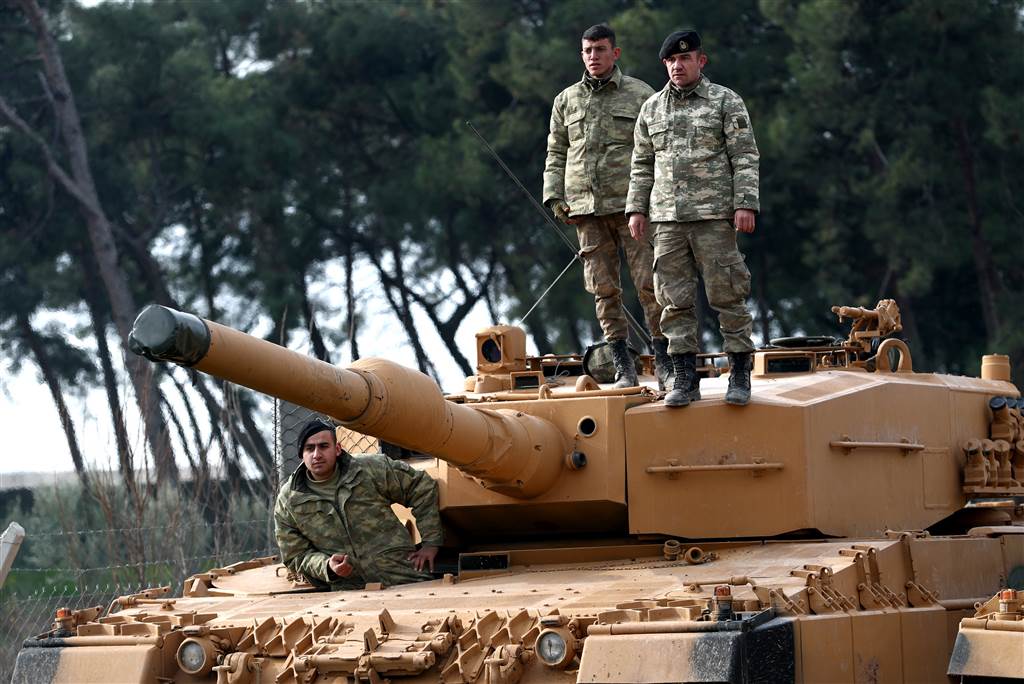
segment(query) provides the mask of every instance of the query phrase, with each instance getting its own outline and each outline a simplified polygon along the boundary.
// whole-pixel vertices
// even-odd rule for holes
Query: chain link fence
[[[18,651],[25,640],[49,630],[57,609],[62,608],[77,610],[94,606],[108,606],[113,599],[119,596],[137,592],[150,587],[142,586],[125,586],[108,584],[102,585],[84,586],[69,592],[66,587],[54,587],[23,595],[16,592],[0,591],[0,682],[11,682]]]
[[[58,608],[76,610],[100,605],[104,612],[115,598],[160,586],[170,586],[170,596],[180,596],[187,576],[248,559],[277,555],[271,511],[266,497],[215,481],[201,496],[188,487],[151,493],[137,510],[132,510],[132,501],[115,487],[100,497],[87,496],[74,486],[40,488],[34,492],[34,508],[28,518],[23,518],[26,535],[8,576],[0,590],[0,683],[11,682],[19,649],[25,640],[50,630]]]
[[[99,606],[105,611],[115,598],[160,586],[171,586],[170,596],[180,596],[185,579],[194,574],[240,561],[277,554],[277,549],[271,540],[265,540],[262,546],[219,551],[193,556],[169,553],[162,557],[139,562],[97,567],[65,568],[19,568],[16,560],[8,581],[0,591],[0,682],[10,682],[18,653],[24,640],[50,630],[58,608],[78,609]],[[26,584],[26,578],[49,580],[50,584],[29,590],[14,588]],[[141,534],[148,530],[139,528],[101,531],[122,535]],[[125,581],[93,582],[88,578],[120,577]],[[101,537],[99,529],[76,532]],[[240,524],[247,528],[251,520]],[[140,578],[134,582],[128,578]]]
[[[172,596],[180,596],[185,579],[194,574],[244,560],[278,554],[273,532],[272,500],[235,483],[219,481],[205,483],[203,493],[192,482],[179,489],[152,494],[138,511],[139,500],[130,500],[114,482],[109,485],[103,501],[87,497],[73,487],[35,489],[35,507],[41,511],[23,521],[27,535],[6,582],[0,589],[0,684],[11,681],[18,652],[25,640],[49,630],[59,607],[74,610],[96,606],[107,608],[115,598],[151,588],[170,585]],[[318,414],[300,406],[274,401],[272,418],[275,485],[289,477],[301,462],[297,439],[304,425]],[[340,444],[351,453],[384,453],[401,458],[401,450],[341,427],[338,431]]]

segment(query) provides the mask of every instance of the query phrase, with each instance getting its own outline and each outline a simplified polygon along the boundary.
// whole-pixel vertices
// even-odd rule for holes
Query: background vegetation
[[[1024,28],[1024,0],[692,0],[685,2],[575,0],[298,2],[263,0],[121,2],[85,7],[55,0],[0,0],[0,360],[6,372],[33,365],[49,389],[87,500],[108,502],[102,524],[135,529],[158,524],[181,496],[196,497],[210,526],[237,515],[226,481],[265,501],[276,483],[269,439],[252,397],[175,368],[155,368],[124,352],[126,332],[141,304],[158,301],[285,343],[308,340],[315,355],[338,363],[357,357],[367,295],[384,297],[424,371],[437,374],[413,317],[424,315],[465,374],[473,369],[456,342],[460,324],[481,303],[497,321],[512,321],[523,314],[571,256],[470,133],[470,119],[529,188],[539,194],[550,103],[556,92],[580,77],[579,34],[593,23],[608,21],[618,32],[624,70],[660,88],[666,79],[656,51],[667,32],[688,25],[703,32],[712,79],[744,95],[761,149],[763,209],[757,233],[742,243],[754,276],[753,307],[760,336],[838,332],[829,304],[873,305],[881,296],[897,298],[918,369],[977,373],[981,353],[1011,353],[1018,383],[1024,378],[1024,193]],[[581,349],[598,335],[589,298],[573,270],[525,324],[540,352]],[[81,454],[67,397],[102,387],[117,440],[115,481],[104,480],[86,466],[93,454]],[[138,405],[145,445],[130,438],[127,402]],[[95,525],[82,513],[68,518],[73,530]],[[40,564],[64,567],[37,549]],[[211,463],[222,464],[224,478],[211,475]],[[190,474],[180,488],[178,464]],[[163,497],[168,509],[146,507]]]

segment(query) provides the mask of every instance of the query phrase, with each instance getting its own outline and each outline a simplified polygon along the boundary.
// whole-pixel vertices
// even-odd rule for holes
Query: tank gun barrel
[[[487,488],[518,498],[529,498],[545,492],[557,479],[570,450],[560,430],[547,420],[512,410],[476,408],[447,401],[434,381],[423,374],[382,358],[361,359],[346,369],[306,356],[223,325],[154,304],[139,313],[130,336],[131,351],[154,361],[169,361],[329,415],[350,429],[443,459],[468,474],[481,479]]]

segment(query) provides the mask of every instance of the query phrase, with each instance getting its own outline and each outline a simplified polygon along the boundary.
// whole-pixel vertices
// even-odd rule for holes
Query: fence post
[[[16,522],[11,522],[8,527],[0,538],[0,587],[2,587],[5,581],[22,542],[25,536],[25,529]]]

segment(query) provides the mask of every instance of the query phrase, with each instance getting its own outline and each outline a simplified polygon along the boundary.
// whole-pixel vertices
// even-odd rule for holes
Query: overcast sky
[[[47,388],[34,364],[26,362],[20,373],[0,378],[0,432],[3,442],[0,460],[0,488],[5,487],[5,473],[24,472],[63,472],[72,470],[73,466],[57,412]],[[358,335],[360,353],[363,357],[382,356],[415,369],[415,355],[401,327],[381,297],[363,293],[360,302],[365,322]],[[67,396],[84,456],[94,465],[105,467],[116,460],[116,451],[104,391],[98,388],[82,400]],[[418,328],[425,348],[442,378],[442,390],[454,394],[463,390],[464,376],[446,350],[426,316],[419,313]],[[459,347],[471,364],[475,363],[475,331],[492,324],[482,302],[470,314],[459,330]],[[126,402],[122,395],[122,403],[128,405],[130,420],[130,437],[137,445],[142,443],[141,428],[133,402]],[[307,354],[308,342],[297,337],[292,348]],[[342,359],[335,358],[336,364],[347,365],[349,361],[347,345]],[[121,348],[111,339],[111,350]],[[273,434],[268,424],[267,435]],[[0,372],[7,372],[5,365]]]

